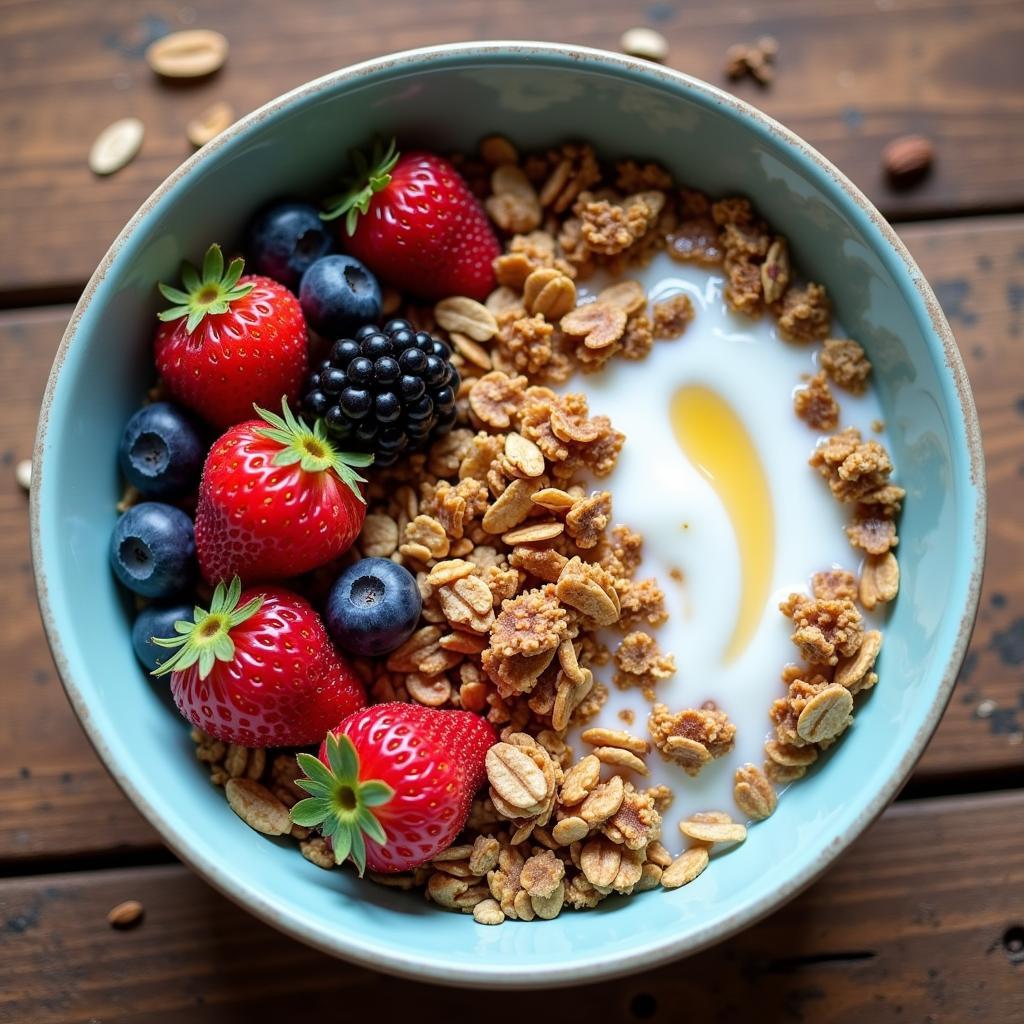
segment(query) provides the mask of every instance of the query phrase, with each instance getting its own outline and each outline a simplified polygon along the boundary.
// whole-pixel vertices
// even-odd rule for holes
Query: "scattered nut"
[[[144,915],[144,908],[142,903],[137,900],[126,900],[113,907],[107,914],[107,920],[110,926],[123,931],[134,927],[141,923]]]
[[[234,109],[227,101],[218,101],[202,111],[186,124],[186,134],[189,141],[195,148],[201,148],[231,125],[235,119]]]
[[[18,461],[15,471],[16,480],[19,486],[27,492],[30,491],[32,474],[32,461],[28,459]]]
[[[195,78],[208,76],[219,70],[226,60],[228,52],[228,40],[220,33],[208,30],[185,30],[167,35],[150,44],[145,53],[147,62],[154,72],[165,78]]]
[[[650,28],[641,26],[629,29],[620,37],[620,49],[626,54],[654,62],[662,63],[668,58],[669,48],[666,38],[660,33]]]
[[[97,136],[90,150],[89,157],[89,168],[97,175],[104,176],[112,174],[126,166],[137,154],[141,147],[145,132],[143,122],[137,118],[127,117],[112,123]]]
[[[907,187],[917,183],[925,177],[934,160],[934,145],[922,135],[906,135],[893,140],[884,147],[882,158],[884,169],[891,183],[898,187]]]

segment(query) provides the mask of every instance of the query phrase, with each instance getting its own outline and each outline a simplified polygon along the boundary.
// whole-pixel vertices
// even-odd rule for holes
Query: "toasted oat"
[[[647,302],[647,297],[643,286],[637,280],[621,280],[604,288],[596,297],[597,302],[619,307],[627,316],[631,316],[645,309]]]
[[[282,802],[260,783],[248,778],[229,778],[225,785],[225,792],[229,806],[245,823],[255,830],[267,835],[285,835],[291,830],[291,824],[288,811]]]
[[[805,386],[795,389],[793,397],[793,411],[811,427],[817,430],[831,430],[837,426],[839,415],[839,407],[828,385],[824,373],[821,372],[810,378]]]
[[[619,620],[621,610],[619,600],[611,576],[599,566],[584,562],[577,556],[568,561],[562,570],[556,588],[556,594],[559,601],[593,620],[598,626],[607,626]]]
[[[898,562],[893,553],[891,551],[879,556],[869,556],[862,569],[859,587],[859,594],[861,602],[866,609],[871,610],[879,604],[893,600],[898,593],[900,577]]]
[[[851,692],[837,683],[826,687],[809,699],[802,710],[797,721],[797,733],[806,743],[817,743],[834,739],[852,723],[852,714],[853,702]]]
[[[662,872],[659,883],[667,890],[678,888],[692,881],[702,873],[709,863],[710,858],[707,848],[703,846],[698,846],[689,849],[671,862]]]
[[[638,755],[644,755],[650,752],[650,742],[622,730],[615,730],[604,728],[591,728],[584,731],[580,737],[584,742],[594,746],[613,747],[623,749]]]
[[[845,502],[863,501],[874,492],[887,485],[892,469],[892,463],[884,447],[875,441],[862,441],[859,431],[854,428],[850,428],[820,443],[808,461],[828,482],[833,495],[839,500]]]
[[[561,535],[565,529],[565,524],[558,522],[542,522],[540,523],[531,523],[517,528],[502,535],[502,540],[507,544],[512,546],[524,544],[547,542]]]
[[[621,747],[601,746],[594,749],[594,755],[604,764],[633,771],[643,775],[649,775],[649,770],[644,761],[634,753]]]
[[[679,827],[684,836],[699,842],[712,844],[741,842],[745,840],[747,835],[747,830],[744,825],[736,823],[716,821],[697,820],[697,816],[693,816],[689,819],[680,822]]]
[[[439,326],[448,331],[455,331],[465,335],[477,342],[489,341],[497,331],[498,326],[494,316],[481,302],[462,296],[443,299],[434,308],[434,317]]]
[[[851,544],[864,550],[867,554],[877,556],[883,555],[898,544],[898,537],[895,523],[890,517],[878,514],[874,505],[859,505],[853,522],[845,528]]]
[[[583,801],[599,782],[601,763],[595,755],[588,755],[566,772],[560,791],[560,799],[563,805],[573,806]]]
[[[595,547],[602,538],[611,516],[612,505],[611,496],[608,491],[593,492],[589,497],[582,497],[575,500],[566,516],[564,528],[580,549],[589,549]]]
[[[504,922],[505,915],[497,901],[491,898],[487,898],[476,904],[473,908],[473,918],[478,924],[487,925],[498,925]]]
[[[685,293],[680,293],[653,305],[652,310],[653,319],[652,328],[654,338],[661,339],[672,339],[681,335],[694,316],[694,309],[690,297]]]
[[[853,695],[869,687],[866,685],[870,679],[874,665],[882,645],[882,634],[876,629],[864,633],[862,642],[856,654],[839,662],[834,673],[833,682],[847,688]]]
[[[690,776],[696,776],[711,759],[722,756],[732,749],[736,728],[725,713],[716,709],[687,709],[672,714],[664,704],[656,704],[649,717],[648,724],[655,745],[664,759],[678,763]]]
[[[783,613],[791,617],[796,628],[791,637],[805,660],[813,664],[835,665],[840,657],[847,657],[855,653],[861,642],[863,631],[863,618],[851,600],[826,600],[812,599],[799,594],[793,594],[779,606]]]
[[[833,339],[825,339],[820,357],[820,366],[836,385],[856,395],[864,392],[872,367],[861,345],[852,339]]]
[[[519,409],[528,382],[525,377],[512,376],[498,371],[493,371],[474,382],[469,393],[469,403],[473,413],[483,423],[492,428],[503,429],[510,427],[512,415]]]
[[[566,334],[582,340],[585,347],[589,349],[603,349],[612,345],[620,339],[625,331],[627,316],[621,307],[605,302],[596,301],[576,308],[561,319],[560,328]]]
[[[857,598],[857,580],[853,573],[838,569],[815,573],[812,579],[812,592],[815,598],[821,600],[853,600]]]
[[[500,742],[488,749],[486,757],[487,778],[490,784],[492,801],[497,796],[501,801],[527,814],[532,813],[548,797],[548,784],[542,771],[523,750],[508,743]]]
[[[828,334],[831,322],[831,306],[824,286],[813,283],[800,287],[794,286],[787,289],[777,306],[779,333],[788,341],[799,343],[824,340]]]
[[[777,805],[777,796],[771,784],[762,771],[754,765],[747,763],[736,770],[734,777],[734,798],[739,809],[748,817],[756,821],[765,819],[773,813]]]
[[[647,633],[638,631],[627,634],[620,643],[615,653],[615,661],[617,668],[614,677],[615,684],[621,689],[639,687],[643,689],[645,696],[653,697],[655,683],[673,676],[676,667],[674,655],[662,653],[656,640]]]

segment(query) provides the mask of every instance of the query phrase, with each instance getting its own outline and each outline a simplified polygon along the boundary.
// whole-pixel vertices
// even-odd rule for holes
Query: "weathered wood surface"
[[[216,0],[193,7],[174,0],[50,0],[46,3],[5,1],[0,6],[0,121],[5,133],[0,158],[0,291],[11,297],[70,298],[88,277],[107,246],[145,196],[191,152],[183,130],[188,120],[215,100],[228,99],[239,115],[313,77],[384,52],[449,41],[536,38],[616,49],[623,29],[649,23],[669,38],[670,65],[722,86],[727,46],[771,33],[780,41],[777,79],[767,90],[748,80],[731,88],[807,138],[863,187],[889,217],[1024,207],[1024,61],[1024,4],[1019,0],[838,0],[828,3],[806,0],[633,2],[589,0],[542,7],[528,0],[483,4],[470,0],[380,1],[376,0],[256,0],[241,9],[235,0]],[[228,64],[210,80],[171,87],[155,78],[143,60],[144,47],[158,36],[187,26],[223,31],[232,43]],[[931,178],[912,191],[893,192],[882,176],[879,154],[887,140],[912,130],[932,137],[938,154]],[[105,125],[126,115],[140,116],[148,129],[142,152],[133,164],[108,180],[93,178],[85,159],[92,140]]]
[[[1024,217],[957,221],[907,227],[903,234],[941,296],[967,360],[982,418],[991,492],[990,554],[978,626],[962,677],[944,721],[918,769],[917,779],[936,785],[996,773],[1007,775],[1024,770],[1024,538],[1018,511],[1024,497],[1024,362],[1018,354],[1024,323],[1024,223]],[[0,314],[0,455],[8,471],[0,475],[0,560],[6,583],[0,590],[0,649],[5,650],[7,684],[0,689],[0,863],[37,856],[67,858],[80,853],[111,853],[124,848],[153,848],[157,838],[108,779],[74,719],[48,656],[35,605],[27,548],[27,501],[14,482],[13,463],[30,453],[38,405],[51,359],[70,311],[66,307]]]
[[[642,975],[571,990],[503,996],[443,989],[392,979],[336,962],[257,923],[177,865],[0,880],[0,1021],[39,1024],[92,1021],[114,1024],[266,1022],[322,1018],[339,1019],[520,1022],[526,1019],[618,1022],[699,1020],[711,1024],[800,1021],[806,1024],[906,1024],[912,1022],[1015,1024],[1024,1018],[1024,861],[1024,794],[907,801],[892,808],[821,881],[782,911],[716,950]],[[106,925],[107,910],[124,899],[139,899],[145,906],[144,922],[133,931],[117,932]],[[330,898],[331,876],[324,874],[325,895]],[[509,923],[502,928],[546,926]]]

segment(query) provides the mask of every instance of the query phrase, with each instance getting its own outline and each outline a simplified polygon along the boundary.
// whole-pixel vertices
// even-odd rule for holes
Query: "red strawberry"
[[[256,588],[243,591],[237,576],[228,587],[221,583],[216,586],[208,612],[197,607],[193,623],[183,619],[174,625],[179,635],[169,639],[153,638],[158,646],[179,649],[152,674],[159,676],[171,673],[171,693],[180,712],[195,726],[222,741],[251,747],[307,745],[322,737],[332,723],[365,705],[365,692],[358,676],[334,649],[319,617],[304,598],[281,588]]]
[[[240,258],[232,261],[225,272],[221,248],[214,243],[206,253],[201,274],[188,262],[182,268],[183,291],[160,283],[160,292],[175,306],[158,314],[162,323],[155,337],[155,362],[170,396],[222,429],[250,417],[253,404],[275,405],[283,394],[294,400],[298,395],[307,370],[307,329],[297,298],[285,288],[269,278],[242,274],[244,264]]]
[[[493,261],[502,251],[483,209],[453,164],[434,154],[416,151],[399,156],[393,139],[385,153],[376,145],[371,166],[360,152],[352,155],[357,169],[348,189],[323,217],[328,220],[344,215],[347,239],[343,239],[346,250],[366,264],[376,275],[400,289],[429,301],[460,294],[482,301],[495,286]]]
[[[473,797],[485,779],[485,755],[497,739],[489,723],[471,712],[433,709],[416,704],[393,702],[371,706],[349,716],[327,735],[319,751],[319,759],[309,754],[298,754],[299,765],[307,776],[296,783],[312,795],[292,808],[292,821],[309,827],[320,826],[332,845],[337,864],[351,857],[361,875],[367,866],[373,871],[394,873],[420,866],[448,847],[465,825]]]
[[[226,580],[237,574],[247,581],[277,579],[298,575],[328,563],[350,547],[362,527],[367,509],[359,485],[364,479],[353,469],[373,462],[371,454],[338,452],[327,439],[320,419],[312,429],[292,414],[285,400],[283,418],[256,407],[260,417],[232,427],[215,442],[206,459],[201,480],[195,524],[196,547],[203,576],[210,582]]]

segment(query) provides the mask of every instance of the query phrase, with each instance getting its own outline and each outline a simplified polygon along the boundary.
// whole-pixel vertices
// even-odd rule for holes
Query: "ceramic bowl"
[[[370,967],[428,980],[467,985],[535,986],[576,983],[645,968],[716,943],[776,908],[819,875],[892,800],[931,736],[949,697],[973,624],[983,559],[985,499],[981,448],[975,412],[960,355],[931,290],[896,235],[851,183],[800,139],[734,97],[674,71],[609,53],[533,43],[491,43],[423,49],[360,64],[300,87],[245,118],[186,162],[142,205],[106,254],[79,302],[56,358],[43,405],[33,469],[32,540],[39,597],[48,637],[71,702],[112,775],[173,850],[211,884],[263,920],[307,943]],[[441,150],[469,147],[497,130],[529,149],[573,138],[590,140],[605,154],[660,160],[682,181],[716,194],[745,193],[789,238],[796,260],[826,284],[845,326],[869,351],[900,478],[910,493],[900,527],[901,592],[889,619],[878,687],[858,713],[856,727],[823,767],[787,793],[772,818],[692,884],[677,891],[606,901],[594,912],[565,914],[550,923],[485,927],[412,896],[359,881],[348,871],[325,873],[299,856],[292,843],[257,837],[229,808],[194,760],[187,731],[133,659],[125,601],[109,570],[106,551],[119,484],[114,454],[120,431],[152,376],[150,343],[158,301],[153,282],[175,278],[181,259],[198,257],[211,239],[234,241],[249,212],[269,197],[329,185],[348,148],[380,133]]]

